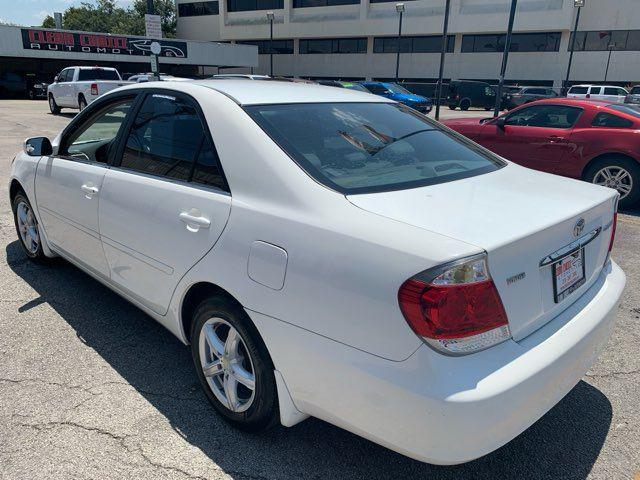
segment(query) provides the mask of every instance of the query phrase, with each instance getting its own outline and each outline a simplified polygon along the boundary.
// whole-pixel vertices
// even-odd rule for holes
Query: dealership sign
[[[151,42],[157,42],[161,45],[160,57],[187,58],[187,46],[186,42],[163,40],[156,40],[92,33],[79,33],[63,31],[32,29],[21,29],[23,48],[33,50],[61,52],[73,52],[103,54],[147,56],[151,55]]]

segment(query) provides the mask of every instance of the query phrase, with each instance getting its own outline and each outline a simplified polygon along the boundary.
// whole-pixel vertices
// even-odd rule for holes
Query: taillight
[[[611,252],[612,250],[615,238],[617,222],[617,210],[614,214],[612,221],[611,233],[610,237],[610,241],[608,249],[608,252]]]
[[[498,292],[489,273],[485,253],[470,258],[448,264],[425,271],[404,282],[397,293],[401,310],[409,326],[429,345],[440,352],[452,355],[462,355],[482,350],[497,344],[511,337],[508,325],[508,319]]]
[[[98,87],[97,83],[92,83],[90,87],[91,91],[91,95],[98,95]]]

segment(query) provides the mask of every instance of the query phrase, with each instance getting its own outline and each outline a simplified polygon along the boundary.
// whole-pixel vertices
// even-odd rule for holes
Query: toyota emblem
[[[573,230],[574,237],[579,237],[582,233],[584,229],[585,223],[585,222],[584,218],[580,218],[576,223]]]

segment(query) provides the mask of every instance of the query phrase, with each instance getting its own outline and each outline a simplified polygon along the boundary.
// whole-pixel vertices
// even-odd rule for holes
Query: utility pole
[[[609,51],[608,56],[608,58],[605,73],[604,82],[608,81],[607,80],[610,63],[612,52],[615,49],[616,45],[615,43],[609,43],[607,47]]]
[[[400,51],[400,46],[402,31],[403,13],[405,9],[405,3],[397,3],[395,6],[396,10],[399,14],[399,27],[397,41],[397,50],[396,61],[395,80],[397,84],[399,77],[399,73]]]
[[[274,12],[269,11],[271,12],[267,12],[266,16],[270,23],[270,39],[269,43],[270,63],[270,76],[273,77],[273,32]]]
[[[442,42],[440,61],[439,74],[437,87],[435,119],[439,120],[440,107],[442,95],[442,86],[445,57],[448,45],[448,26],[450,6],[450,0],[446,0],[444,18]]]
[[[501,109],[502,98],[502,94],[509,52],[512,38],[513,26],[517,4],[517,0],[511,0],[511,6],[508,27],[504,49],[498,89],[496,93],[496,98],[494,112],[494,117],[498,116]]]
[[[568,86],[573,57],[574,52],[577,33],[581,10],[585,4],[585,0],[574,0],[574,5],[577,9],[576,17],[572,36],[570,46],[570,54],[567,69],[565,81],[562,90],[562,94],[565,95],[568,90]]]
[[[148,0],[146,1],[147,9],[147,14],[154,14],[154,7],[153,0]]]

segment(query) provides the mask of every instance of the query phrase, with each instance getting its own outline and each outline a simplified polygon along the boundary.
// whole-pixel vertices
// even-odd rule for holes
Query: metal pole
[[[565,94],[568,89],[568,86],[574,51],[576,39],[581,10],[582,7],[578,7],[574,26],[573,33],[570,46],[570,53],[569,60],[567,68],[566,77],[563,87],[563,94]]]
[[[444,65],[445,61],[445,57],[448,45],[448,25],[450,5],[450,0],[446,0],[444,19],[443,29],[442,44],[441,50],[439,74],[437,86],[436,104],[435,119],[439,121],[440,106],[442,95],[442,86]]]
[[[608,58],[605,73],[604,82],[608,81],[607,80],[610,63],[612,53],[613,49],[611,48],[609,48]]]
[[[395,79],[396,83],[398,82],[399,78],[399,73],[400,51],[400,43],[402,31],[403,11],[401,11],[403,10],[399,11],[399,28],[397,40],[397,51],[396,62]]]
[[[270,19],[270,41],[269,45],[270,55],[270,76],[273,77],[273,22],[274,20],[273,15]]]
[[[502,92],[504,83],[504,79],[506,70],[512,35],[514,19],[516,11],[517,0],[512,0],[507,34],[506,36],[501,69],[498,87],[496,94],[496,99],[494,111],[494,117],[498,116],[501,108],[502,96]]]
[[[154,7],[153,0],[148,0],[146,1],[147,9],[147,13],[150,14],[154,14]]]

